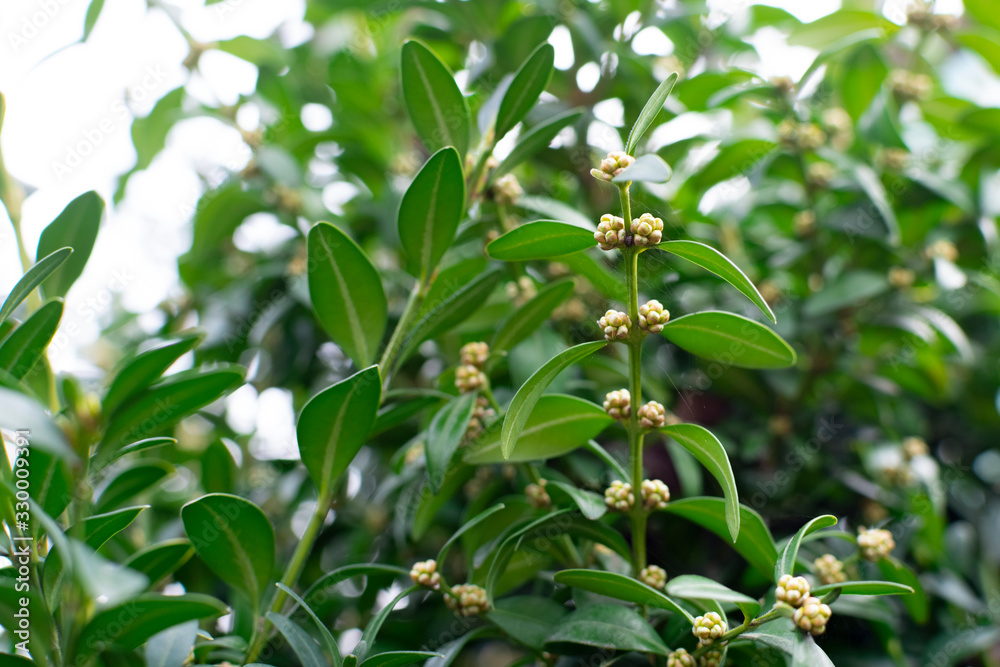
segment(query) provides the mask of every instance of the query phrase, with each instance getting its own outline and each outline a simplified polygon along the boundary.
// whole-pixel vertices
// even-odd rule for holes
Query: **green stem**
[[[379,366],[383,375],[383,386],[388,387],[404,337],[426,294],[430,284],[430,280],[420,280],[415,284],[397,324],[379,362]]]

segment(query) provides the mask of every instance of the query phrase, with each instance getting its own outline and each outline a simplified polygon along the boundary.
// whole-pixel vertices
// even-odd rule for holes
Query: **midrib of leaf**
[[[560,425],[564,423],[576,421],[582,421],[581,416],[569,416],[553,420],[547,421],[527,429],[522,430],[518,438],[518,441],[522,437],[536,433],[545,429]],[[501,446],[501,440],[495,443],[471,453],[476,454],[483,452],[491,451]],[[595,414],[587,418],[598,420],[601,415]],[[514,443],[515,449],[517,443]]]
[[[321,230],[317,235],[328,258],[332,269],[337,279],[337,288],[344,300],[347,319],[363,360],[369,359],[367,340],[364,335],[358,312],[350,293],[346,288],[346,283],[329,246]]]
[[[422,66],[419,54],[415,54],[414,60],[414,64],[426,91],[428,100],[436,122],[441,132],[442,139],[449,136],[447,123],[434,95],[432,87]]]
[[[515,243],[507,246],[507,250],[519,249],[543,241],[548,241],[553,239],[557,239],[574,236],[567,231],[557,231],[547,235],[535,236],[528,238],[520,243]]]
[[[338,441],[342,429],[345,416],[347,411],[342,407],[339,412],[333,426],[331,434],[326,444],[322,471],[323,477],[320,481],[320,498],[326,497],[328,490],[333,463],[335,456],[335,447],[331,446]],[[344,407],[349,406],[351,399],[361,383],[355,383],[348,392],[343,402]]]
[[[758,541],[755,532],[745,532],[741,530],[740,537],[746,536],[750,542],[761,549],[762,552],[770,552],[770,550],[765,548],[765,543]],[[709,514],[703,510],[695,508],[695,512],[699,513],[709,518],[714,518],[714,514]],[[742,527],[742,520],[741,525]]]
[[[25,343],[17,347],[12,347],[14,354],[11,359],[11,364],[10,369],[12,373],[16,369],[18,364],[31,346],[34,339],[33,334],[25,337]],[[35,335],[44,330],[45,325],[49,322],[51,318],[45,318],[33,332]],[[10,338],[5,342],[10,345]],[[6,348],[6,343],[0,349]],[[10,337],[13,338],[13,331]]]
[[[682,323],[672,327],[675,329],[686,329],[694,331],[700,331],[710,333],[740,343],[758,351],[769,355],[779,360],[783,358],[769,349],[752,343],[720,330],[707,327],[694,325],[686,323]]]
[[[224,535],[237,556],[239,567],[245,578],[249,572],[249,576],[248,580],[253,590],[252,591],[251,599],[255,607],[259,604],[258,600],[259,594],[257,579],[253,566],[248,557],[246,552],[231,530],[228,521],[224,520],[220,522],[221,516],[206,504],[202,506],[210,514],[217,525],[224,526],[226,528],[220,528],[220,532]]]
[[[427,215],[424,226],[423,239],[421,250],[421,278],[426,279],[430,269],[430,259],[433,230],[433,222],[437,205],[438,196],[446,160],[442,159],[436,177],[432,190],[430,202]]]
[[[534,74],[528,77],[527,82],[526,80],[527,85],[523,86],[520,94],[513,99],[514,104],[512,104],[509,110],[516,110],[520,107],[522,102],[525,98],[528,91],[534,87],[535,79],[544,71],[540,68],[536,68]],[[508,131],[513,128],[507,128]]]

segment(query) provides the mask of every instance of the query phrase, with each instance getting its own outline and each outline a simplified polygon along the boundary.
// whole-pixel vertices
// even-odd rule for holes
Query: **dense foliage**
[[[192,45],[185,63],[194,74],[204,51],[220,48],[258,66],[257,91],[233,107],[209,107],[178,87],[132,126],[138,160],[113,197],[125,197],[131,174],[152,164],[175,124],[200,115],[240,129],[253,157],[239,172],[205,174],[206,190],[193,213],[193,246],[178,262],[185,298],[161,304],[164,325],[152,338],[122,312],[103,337],[123,352],[101,382],[53,373],[46,359],[68,292],[87,264],[106,207],[96,192],[81,194],[46,228],[33,254],[19,235],[21,188],[0,165],[0,195],[17,233],[25,274],[0,308],[0,422],[7,444],[0,495],[7,566],[0,571],[0,665],[288,664],[378,667],[409,664],[904,665],[1000,665],[1000,348],[999,109],[979,107],[946,79],[967,67],[994,79],[1000,70],[1000,21],[987,0],[966,0],[962,17],[917,2],[898,15],[859,0],[808,24],[781,10],[753,5],[727,15],[696,2],[348,2],[307,4],[313,37],[288,49],[275,37]],[[228,394],[245,387],[288,390],[296,411],[296,460],[270,458],[227,419]],[[801,78],[762,77],[755,44],[776,31],[819,52]],[[288,241],[254,252],[233,240],[247,219],[263,213],[292,232]],[[331,125],[303,121],[318,105],[330,110]],[[256,129],[236,123],[243,107],[260,113]],[[356,192],[333,216],[329,192]],[[644,53],[651,35],[670,55]]]

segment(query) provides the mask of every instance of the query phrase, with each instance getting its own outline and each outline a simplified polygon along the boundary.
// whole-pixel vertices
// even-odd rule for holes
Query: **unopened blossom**
[[[830,607],[826,604],[822,603],[819,598],[809,596],[795,612],[793,616],[793,621],[797,627],[813,635],[819,635],[824,633],[828,622],[832,614]]]
[[[654,246],[662,240],[664,225],[662,219],[655,217],[648,213],[644,213],[638,218],[633,219],[630,226],[630,230],[633,236],[633,241],[634,245],[643,247]]]
[[[929,451],[926,441],[923,438],[912,436],[903,440],[902,447],[904,458],[911,459],[928,455]]]
[[[655,565],[651,565],[642,569],[639,573],[639,580],[643,583],[657,590],[664,590],[666,585],[667,575],[666,571]]]
[[[843,563],[833,555],[828,553],[814,560],[813,566],[816,575],[822,584],[826,585],[847,582],[847,575],[843,570]]]
[[[722,667],[722,662],[723,658],[722,651],[716,650],[710,650],[705,653],[699,658],[698,667]]]
[[[452,588],[444,597],[447,607],[465,616],[474,616],[482,614],[489,610],[489,604],[486,592],[483,588],[470,584],[463,584]]]
[[[512,174],[506,174],[497,180],[492,189],[495,201],[498,205],[508,206],[514,204],[524,193],[516,177]]]
[[[647,479],[642,481],[641,486],[641,496],[643,505],[648,511],[665,509],[670,498],[670,494],[668,486],[662,481],[658,479],[651,480]]]
[[[437,565],[435,560],[419,561],[413,565],[410,572],[410,576],[414,583],[423,586],[436,590],[440,589],[440,574],[436,571]]]
[[[471,342],[467,343],[460,348],[460,357],[462,365],[468,365],[482,368],[488,359],[490,352],[488,344],[480,341],[481,342]]]
[[[593,235],[602,250],[608,251],[625,244],[626,234],[624,218],[607,213],[600,219],[597,229]]]
[[[882,529],[869,529],[860,527],[857,542],[862,557],[867,560],[874,562],[888,557],[895,546],[894,540],[890,531]]]
[[[469,440],[476,440],[484,431],[486,422],[490,420],[497,415],[485,397],[477,397],[474,409],[465,433],[465,438]]]
[[[611,509],[623,512],[627,512],[631,510],[634,505],[635,500],[631,485],[615,479],[605,491],[605,503]]]
[[[603,403],[603,407],[607,414],[613,418],[618,419],[627,419],[630,415],[630,392],[626,389],[621,389],[607,393]]]
[[[633,324],[626,313],[620,311],[608,310],[603,317],[597,321],[604,333],[606,340],[611,341],[623,339],[627,337],[629,332],[629,327]]]
[[[789,574],[785,574],[779,579],[776,590],[776,599],[794,607],[800,606],[810,594],[810,586],[808,581],[804,577],[798,576],[794,577]]]
[[[670,319],[669,311],[665,310],[662,304],[656,300],[650,300],[638,308],[639,322],[640,328],[651,333],[658,333],[662,331],[664,324]]]
[[[655,401],[649,401],[638,409],[639,422],[642,428],[649,429],[662,428],[665,424],[665,409],[663,405]]]
[[[455,385],[461,393],[466,393],[476,391],[486,385],[486,376],[480,369],[472,365],[461,365],[456,369],[455,380]]]
[[[635,162],[635,158],[622,151],[613,151],[608,153],[606,158],[602,160],[598,169],[592,169],[590,173],[595,178],[609,182],[616,176]]]
[[[704,615],[696,617],[692,631],[693,635],[699,639],[699,645],[706,645],[711,643],[723,635],[728,629],[726,621],[716,612],[709,612]]]
[[[552,506],[551,499],[546,490],[547,480],[541,479],[536,483],[528,484],[525,488],[525,494],[531,505],[537,509],[545,509]]]
[[[667,667],[697,667],[695,659],[686,649],[680,648],[669,654],[667,661]]]

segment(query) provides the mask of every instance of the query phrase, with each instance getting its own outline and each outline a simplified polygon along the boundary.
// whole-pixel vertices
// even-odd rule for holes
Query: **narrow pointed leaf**
[[[41,259],[29,269],[15,285],[0,308],[0,325],[4,322],[24,299],[40,284],[69,258],[73,251],[71,247],[63,247]]]
[[[812,590],[812,595],[819,597],[832,591],[839,590],[844,594],[853,595],[871,595],[875,596],[888,595],[903,595],[915,593],[915,589],[909,585],[887,581],[849,581],[840,583],[819,586]]]
[[[375,563],[362,563],[340,567],[328,573],[315,582],[302,597],[308,602],[312,602],[315,596],[323,595],[325,591],[328,591],[341,582],[354,577],[365,576],[379,576],[408,577],[409,570],[398,566]]]
[[[72,247],[74,252],[69,258],[41,283],[42,291],[48,296],[65,297],[70,288],[83,271],[92,251],[97,236],[104,210],[104,202],[96,192],[90,191],[81,195],[69,203],[63,211],[43,230],[38,242],[36,260],[40,260],[64,247]]]
[[[740,534],[732,547],[762,574],[768,577],[772,576],[778,556],[771,533],[758,513],[741,504]],[[725,518],[725,500],[708,497],[698,497],[671,501],[663,511],[678,515],[695,523],[725,539],[729,538],[729,530]]]
[[[539,46],[526,60],[515,75],[505,93],[500,105],[495,126],[495,139],[501,139],[532,109],[547,85],[553,70],[555,51],[551,44],[546,43]]]
[[[356,655],[359,661],[364,661],[368,653],[373,645],[382,626],[399,602],[405,597],[419,590],[420,586],[414,585],[402,591],[388,604],[379,611],[374,618],[369,621],[364,631],[361,639],[351,654]]]
[[[614,183],[642,182],[657,183],[666,183],[672,176],[672,170],[668,164],[656,154],[647,154],[636,159],[634,163],[612,179]]]
[[[279,582],[277,586],[296,602],[307,614],[311,619],[316,627],[326,649],[333,659],[335,667],[340,667],[343,661],[336,640],[326,625],[316,614],[308,604],[289,587]]]
[[[791,346],[769,328],[745,317],[720,311],[706,311],[683,316],[668,322],[660,334],[679,347],[694,355],[728,366],[760,369],[783,368],[795,365],[796,355]]]
[[[821,529],[837,525],[837,517],[830,515],[822,515],[807,522],[787,543],[781,553],[775,567],[774,578],[776,583],[782,575],[787,574],[794,575],[799,549],[804,538],[811,533]]]
[[[314,312],[324,329],[332,339],[359,368],[369,365],[374,361],[386,327],[387,317],[387,302],[379,274],[359,246],[341,230],[327,222],[319,222],[310,230],[307,243],[308,253],[308,286]]]
[[[501,629],[516,642],[540,651],[545,641],[558,622],[570,612],[565,605],[550,598],[536,595],[523,595],[500,599],[486,615],[487,619]]]
[[[490,174],[490,182],[494,181],[511,170],[537,152],[547,147],[559,132],[565,127],[579,119],[583,112],[579,110],[572,110],[557,115],[536,126],[519,138],[518,142],[511,151]]]
[[[703,427],[692,424],[678,424],[664,427],[660,430],[695,456],[702,465],[706,467],[719,483],[725,493],[725,514],[731,540],[736,541],[740,531],[740,517],[738,491],[731,465],[724,447],[712,433]]]
[[[519,308],[505,320],[496,334],[490,347],[492,353],[498,353],[507,351],[526,338],[549,318],[554,310],[574,292],[574,283],[570,278],[550,284],[541,289],[536,296]]]
[[[172,365],[182,356],[193,349],[205,335],[200,332],[193,332],[179,335],[176,339],[159,346],[143,351],[127,362],[118,372],[108,389],[103,402],[103,413],[108,416],[113,415],[120,406],[133,396],[153,383]]]
[[[122,604],[97,613],[83,629],[77,643],[84,654],[93,654],[103,649],[135,650],[151,637],[168,628],[193,620],[219,616],[227,612],[227,607],[218,600],[206,595],[190,593],[174,596],[167,596],[156,593],[146,593]],[[132,619],[127,623],[121,623],[123,618]]]
[[[247,594],[254,605],[258,604],[274,570],[275,558],[275,539],[272,526],[262,511],[250,501],[228,494],[209,494],[188,503],[181,508],[181,517],[186,533],[198,555],[213,572],[225,582]]]
[[[360,667],[401,667],[432,658],[442,657],[442,654],[433,652],[423,651],[390,651],[374,655],[369,657],[362,662]]]
[[[666,656],[669,650],[662,640],[653,630],[648,621],[639,615],[636,611],[620,605],[588,605],[564,617],[549,637],[546,643],[547,650],[557,653],[567,652],[566,644],[577,644],[598,648],[606,651],[634,651]]]
[[[465,195],[465,185],[461,159],[454,148],[446,147],[435,153],[423,166],[408,188],[401,201],[398,216],[398,230],[401,243],[407,258],[407,271],[424,281],[429,278],[445,253],[452,244],[463,212]]]
[[[666,101],[671,91],[678,79],[678,75],[676,72],[669,75],[657,88],[647,101],[639,115],[630,132],[626,143],[625,152],[630,155],[634,155],[634,151],[642,137],[655,120]]]
[[[435,493],[439,492],[454,454],[466,432],[476,404],[477,393],[472,392],[456,397],[435,414],[429,428],[425,452],[428,476],[431,487]]]
[[[537,371],[519,388],[506,412],[501,432],[501,452],[505,460],[511,456],[522,430],[537,402],[550,383],[566,368],[606,346],[606,341],[593,341],[572,347],[558,354],[546,363]]]
[[[141,440],[130,444],[123,447],[117,451],[109,458],[109,462],[116,460],[126,455],[154,448],[177,443],[176,439],[172,437],[154,437]]]
[[[747,277],[735,264],[724,255],[710,246],[693,241],[683,240],[675,240],[661,243],[655,247],[681,257],[721,277],[735,287],[752,301],[772,322],[777,322],[773,312],[751,281]]]
[[[582,569],[570,569],[557,572],[554,576],[554,580],[559,583],[632,603],[666,609],[682,615],[693,624],[694,617],[675,601],[663,593],[631,577],[611,572]]]
[[[406,41],[402,47],[401,60],[401,70],[402,93],[408,113],[421,140],[430,151],[436,151],[447,146],[455,147],[461,157],[466,154],[469,142],[470,122],[468,105],[452,74],[441,60],[423,44],[415,41]]]
[[[0,367],[18,379],[24,379],[43,356],[57,329],[63,312],[63,303],[61,299],[55,299],[46,303],[9,334],[0,344]]]
[[[602,495],[581,489],[571,484],[565,482],[550,480],[547,484],[547,488],[550,492],[554,491],[557,496],[561,493],[571,499],[586,518],[593,520],[601,518],[607,511],[607,506]]]
[[[314,483],[320,491],[320,497],[325,498],[328,491],[350,464],[362,446],[375,420],[381,396],[381,377],[377,366],[371,366],[322,391],[308,401],[303,408],[296,427],[296,432],[301,459]]]
[[[447,554],[450,549],[462,535],[482,523],[497,512],[505,508],[504,503],[498,503],[482,512],[464,524],[454,533],[450,537],[441,548],[437,556],[436,560],[439,565],[439,571]]]
[[[314,639],[294,621],[285,616],[272,612],[268,612],[267,617],[271,622],[285,638],[292,650],[298,658],[303,667],[329,667]]]
[[[545,259],[569,254],[595,246],[594,232],[568,223],[550,220],[539,220],[520,225],[491,242],[487,247],[487,253],[495,259],[506,261],[521,261]]]
[[[737,605],[747,618],[753,618],[760,610],[761,606],[758,600],[728,588],[708,578],[695,575],[681,575],[671,578],[667,583],[665,593],[671,597],[692,600],[711,600],[722,603],[729,602]]]

